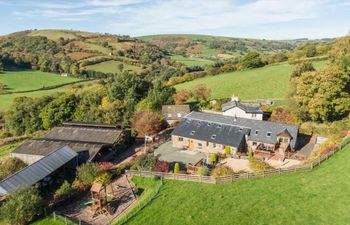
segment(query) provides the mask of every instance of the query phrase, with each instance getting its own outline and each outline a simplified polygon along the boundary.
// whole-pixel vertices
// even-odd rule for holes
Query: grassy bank
[[[166,181],[155,199],[134,217],[126,224],[309,224],[347,224],[350,219],[348,211],[350,196],[346,191],[350,185],[350,174],[346,171],[350,171],[350,145],[311,172],[290,174],[277,177],[272,177],[261,179],[237,182],[232,184],[216,185],[176,181]]]
[[[281,99],[285,97],[287,91],[289,78],[294,66],[287,63],[280,63],[282,64],[271,65],[256,69],[242,71],[238,71],[212,76],[197,79],[174,86],[178,89],[185,89],[192,90],[197,84],[204,84],[211,88],[212,92],[212,98],[217,99],[230,97],[234,94],[245,100],[264,99]],[[326,65],[326,61],[318,61],[313,63],[316,68],[319,68]]]

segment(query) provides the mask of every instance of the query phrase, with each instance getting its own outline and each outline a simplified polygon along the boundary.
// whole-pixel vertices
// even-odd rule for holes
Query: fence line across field
[[[194,182],[207,183],[218,184],[227,183],[231,183],[236,181],[257,178],[273,176],[296,172],[304,172],[312,170],[337,152],[343,149],[350,143],[350,139],[349,138],[343,142],[336,147],[334,151],[332,151],[325,155],[322,155],[315,160],[315,161],[305,165],[298,167],[289,168],[281,169],[283,168],[254,172],[243,172],[227,176],[221,176],[217,177],[211,176],[205,176],[185,174],[169,173],[148,171],[128,170],[127,169],[126,174],[131,176],[154,177],[160,177],[165,179],[174,180],[190,181]]]

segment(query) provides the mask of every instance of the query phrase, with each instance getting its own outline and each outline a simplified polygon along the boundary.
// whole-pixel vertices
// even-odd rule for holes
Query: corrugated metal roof
[[[62,166],[67,163],[78,155],[77,153],[67,146],[65,146],[60,148],[46,156],[34,163],[26,167],[14,174],[8,177],[0,182],[0,195],[5,195],[12,191],[13,191],[22,186],[30,186],[38,182],[52,173]]]

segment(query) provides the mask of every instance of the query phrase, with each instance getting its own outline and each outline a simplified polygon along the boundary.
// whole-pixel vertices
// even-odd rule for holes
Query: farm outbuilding
[[[3,180],[0,183],[0,196],[4,196],[20,187],[31,186],[37,183],[57,170],[65,165],[70,164],[76,165],[75,159],[78,154],[70,148],[68,146],[64,146],[53,151],[49,154],[43,157],[35,162]]]
[[[124,142],[125,136],[123,130],[116,126],[101,124],[73,123],[64,123],[63,126],[53,128],[44,138],[27,140],[12,152],[10,154],[11,157],[16,157],[22,159],[26,164],[31,164],[42,158],[58,148],[64,146],[68,146],[73,150],[79,154],[78,158],[80,163],[88,160],[91,161],[99,161],[114,150],[120,144]]]

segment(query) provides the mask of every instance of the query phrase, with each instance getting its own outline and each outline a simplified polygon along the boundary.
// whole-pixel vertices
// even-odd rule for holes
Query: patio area
[[[186,164],[190,163],[190,164],[194,165],[195,164],[202,159],[203,159],[207,158],[205,154],[197,151],[185,150],[173,147],[171,141],[170,141],[161,145],[154,151],[154,155],[159,157],[160,160],[170,162],[180,162]]]

